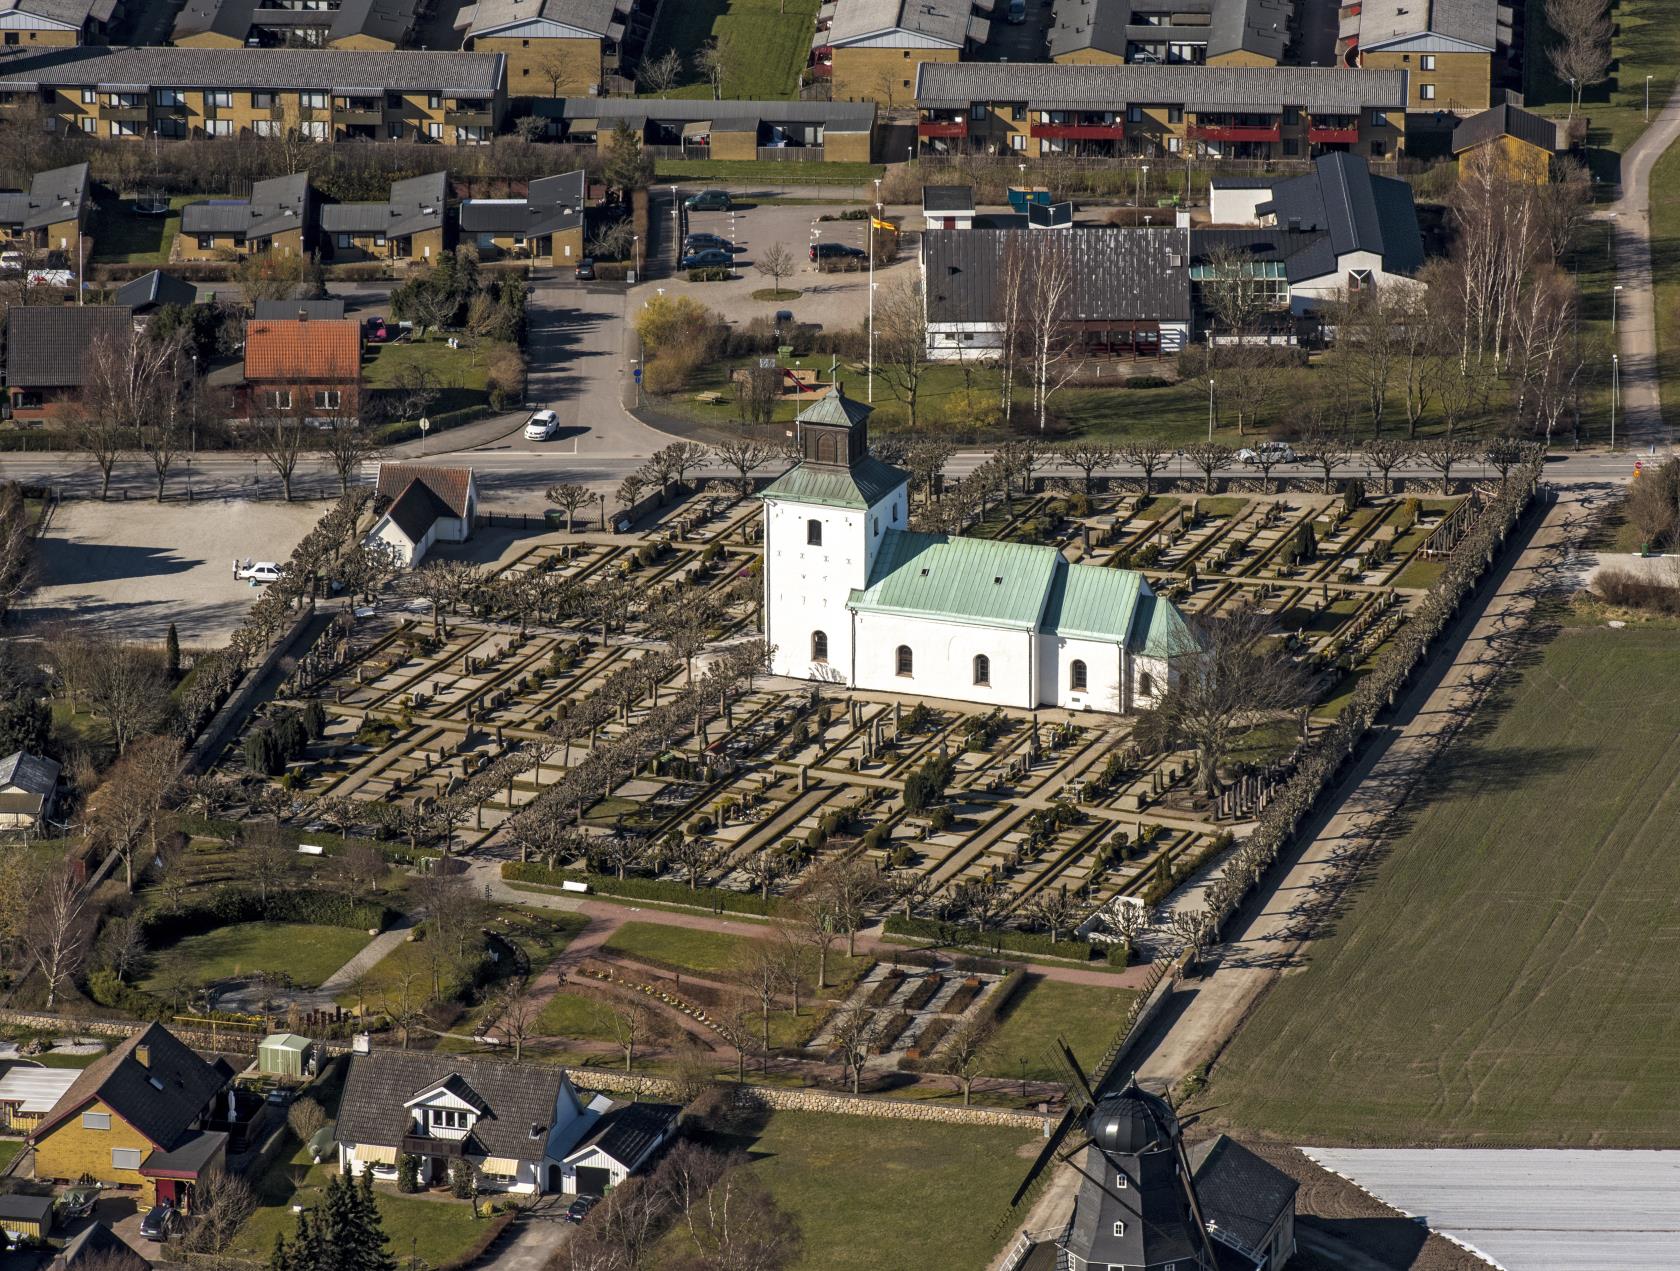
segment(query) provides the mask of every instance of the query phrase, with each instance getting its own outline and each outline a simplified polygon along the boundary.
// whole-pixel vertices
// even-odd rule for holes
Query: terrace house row
[[[628,126],[655,156],[691,159],[747,160],[764,159],[870,162],[877,109],[872,102],[813,102],[571,97],[534,103],[537,115],[550,119],[548,133],[570,142],[607,147],[618,127]]]
[[[568,95],[597,95],[639,55],[650,33],[657,0],[478,0],[462,5],[454,21],[465,49],[504,55],[507,63],[507,90],[513,97],[558,97]]]
[[[1008,0],[834,0],[819,11],[810,60],[810,77],[817,81],[829,81],[831,100],[872,100],[890,108],[907,104],[912,96],[918,67],[925,62],[954,63],[986,44],[997,9],[1007,9]]]
[[[82,232],[86,228],[93,208],[89,198],[89,169],[86,163],[36,173],[25,191],[0,192],[0,249],[29,252],[53,250],[73,251]]]
[[[177,46],[215,48],[327,47],[368,50],[391,50],[409,45],[419,9],[414,0],[188,0],[177,16],[170,41]]]
[[[379,260],[426,262],[445,250],[448,203],[448,173],[441,171],[393,182],[387,200],[319,205],[306,172],[257,181],[248,198],[203,200],[184,206],[177,252],[183,260],[227,260],[270,251],[284,255],[319,254],[323,259],[340,262]]]
[[[1295,0],[1055,0],[1047,38],[1049,59],[1059,63],[1108,63],[1273,66],[1285,63]]]
[[[486,143],[505,119],[504,67],[501,55],[454,52],[381,52],[282,49],[129,48],[84,46],[24,55],[0,64],[0,110],[38,102],[48,130],[76,130],[106,138],[275,137],[295,128],[314,140],[409,140],[447,144]]]
[[[921,66],[916,90],[918,143],[923,153],[1170,157],[1264,160],[1305,159],[1340,150],[1376,160],[1392,159],[1405,150],[1407,71],[1399,70],[1352,74],[1336,68],[1116,65],[929,64]]]

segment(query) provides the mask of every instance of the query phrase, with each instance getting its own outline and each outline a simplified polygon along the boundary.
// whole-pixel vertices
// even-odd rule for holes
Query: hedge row
[[[227,926],[256,921],[302,923],[342,927],[355,930],[382,929],[398,916],[387,905],[354,901],[341,893],[307,890],[270,893],[265,901],[258,893],[228,887],[215,893],[208,902],[173,913],[154,913],[147,916],[143,927],[147,945],[152,948],[166,947],[188,937]]]
[[[439,432],[470,424],[489,417],[496,413],[486,402],[428,416],[431,432]],[[376,431],[380,444],[389,445],[418,439],[429,434],[422,433],[418,420],[405,421],[394,421],[380,426]]]
[[[1104,953],[1100,947],[1082,940],[1053,940],[1047,935],[999,929],[985,931],[961,924],[921,918],[907,918],[894,914],[885,920],[884,931],[887,935],[899,935],[946,945],[982,948],[998,953],[1005,951],[1083,961],[1088,961]]]
[[[502,867],[502,876],[506,881],[531,883],[559,887],[566,882],[585,882],[591,891],[603,894],[755,916],[771,916],[777,904],[757,894],[710,887],[690,888],[686,883],[633,876],[625,878],[579,870],[558,869],[535,863],[507,862]]]

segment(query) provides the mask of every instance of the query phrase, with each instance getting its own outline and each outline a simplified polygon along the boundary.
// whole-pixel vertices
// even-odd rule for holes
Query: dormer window
[[[1113,1224],[1113,1233],[1114,1237],[1123,1237],[1125,1233],[1125,1223],[1122,1221],[1115,1221]]]

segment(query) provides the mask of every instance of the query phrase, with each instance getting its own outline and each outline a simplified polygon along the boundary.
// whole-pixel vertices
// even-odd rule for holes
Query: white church
[[[1193,652],[1195,640],[1175,606],[1154,594],[1140,573],[1069,563],[1055,547],[914,532],[908,528],[908,474],[868,454],[867,407],[835,389],[803,412],[797,421],[800,462],[765,489],[764,613],[772,673],[878,691],[1020,708],[1048,706],[1123,714],[1152,705],[1169,684],[1173,660]]]

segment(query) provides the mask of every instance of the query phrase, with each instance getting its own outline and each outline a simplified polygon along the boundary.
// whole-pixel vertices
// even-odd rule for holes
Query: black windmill
[[[1069,1078],[1070,1108],[1015,1194],[1018,1203],[1039,1173],[1054,1162],[1069,1162],[1083,1177],[1071,1223],[1061,1241],[1070,1271],[1117,1268],[1127,1271],[1215,1271],[1218,1262],[1198,1200],[1178,1118],[1166,1100],[1131,1081],[1120,1091],[1097,1096],[1066,1043],[1058,1038],[1057,1047]]]

